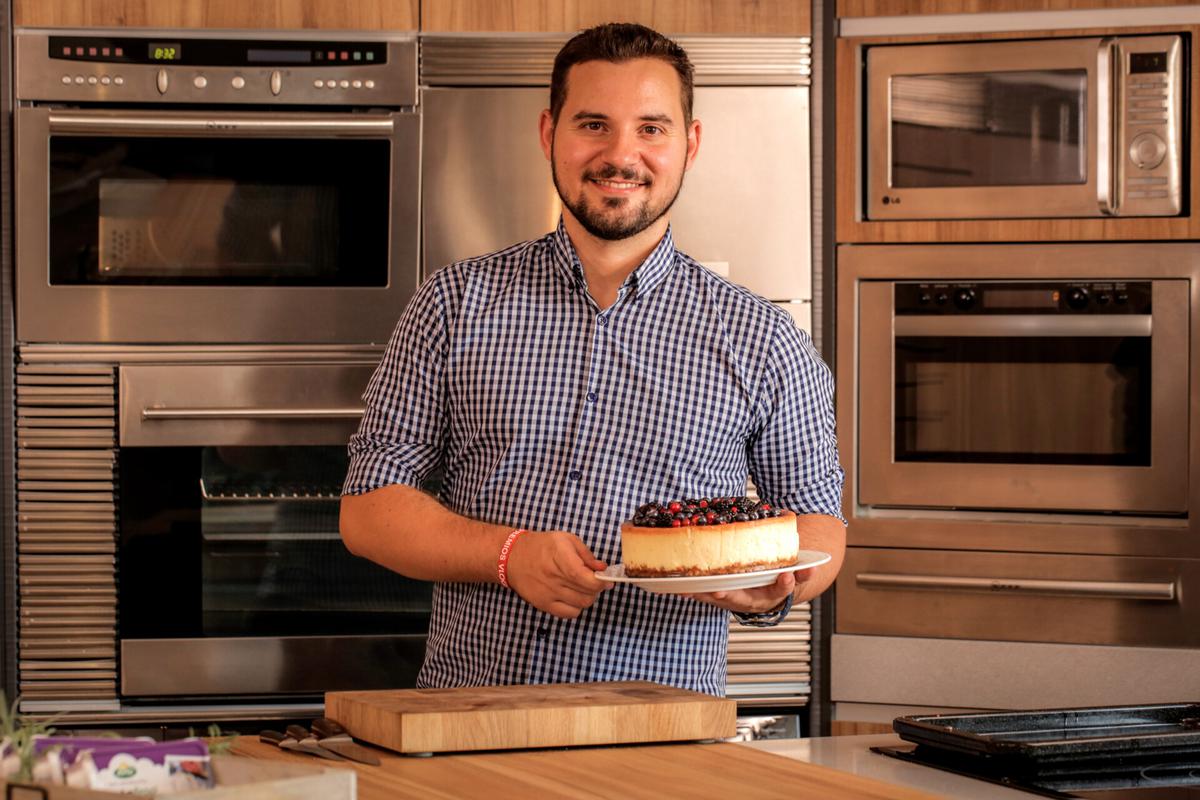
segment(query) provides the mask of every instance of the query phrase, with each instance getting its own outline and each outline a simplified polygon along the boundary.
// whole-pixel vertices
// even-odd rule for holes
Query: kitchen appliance
[[[1200,581],[1200,539],[1193,500],[1200,496],[1200,375],[1192,356],[1198,349],[1200,248],[1191,243],[902,245],[839,247],[838,370],[839,447],[847,478],[848,553],[838,583],[831,689],[836,719],[891,720],[902,707],[1010,709],[1169,702],[1200,692],[1200,610],[1189,587]]]
[[[672,232],[678,247],[710,268],[778,304],[805,330],[811,330],[812,300],[809,97],[811,42],[807,37],[766,37],[677,36],[695,66],[694,114],[703,126],[701,149],[672,210]],[[517,35],[501,38],[422,35],[420,71],[420,102],[424,133],[422,155],[422,240],[424,273],[429,274],[448,263],[546,235],[557,224],[561,206],[536,134],[539,112],[549,105],[548,89],[553,59],[567,37]],[[807,702],[810,676],[810,608],[803,603],[778,628],[753,630],[732,624],[729,642],[728,693],[743,705],[790,706]]]
[[[288,34],[288,38],[171,31],[21,30],[15,35],[16,114],[16,187],[17,339],[24,342],[139,343],[384,342],[418,281],[420,115],[416,112],[416,42],[413,36],[370,37]]]
[[[1200,704],[1176,703],[1167,705],[1079,708],[975,714],[909,715],[893,721],[898,735],[917,746],[871,748],[878,752],[1053,797],[1091,797],[1123,800],[1196,797],[1200,790]]]
[[[622,744],[645,742],[720,739],[735,736],[737,704],[733,700],[644,681],[391,690],[327,692],[325,714],[341,723],[355,739],[406,754]]]
[[[871,46],[865,49],[863,155],[866,173],[862,207],[865,219],[887,220],[1139,216],[1174,216],[1185,213],[1186,179],[1188,40],[1187,34],[1080,37]]]

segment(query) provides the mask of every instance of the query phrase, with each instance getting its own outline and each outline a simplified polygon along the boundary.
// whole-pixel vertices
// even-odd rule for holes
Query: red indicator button
[[[75,55],[78,56],[83,56],[84,54],[84,48],[82,47],[76,47],[75,50]]]
[[[117,57],[122,57],[123,55],[123,48],[119,47],[117,47],[114,51],[114,55]]]
[[[91,56],[96,56],[97,54],[97,48],[95,47],[89,47],[88,51],[88,55]]]
[[[68,46],[64,46],[63,49],[63,55],[69,57],[72,53],[72,49]]]
[[[336,52],[330,50],[327,54],[328,59],[331,60],[336,60],[337,56]]]
[[[110,56],[111,49],[108,47],[104,47],[101,51],[102,55],[106,57]]]
[[[340,59],[344,61],[349,60],[350,56],[348,51],[342,51],[340,54]]]

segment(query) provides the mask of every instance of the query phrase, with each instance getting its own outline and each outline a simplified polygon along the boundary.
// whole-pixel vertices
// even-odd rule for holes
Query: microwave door
[[[1037,41],[877,47],[866,52],[866,212],[869,219],[925,219],[1094,216],[1115,212],[1111,136],[1113,49],[1110,39],[1088,38],[1053,41],[1052,47]]]

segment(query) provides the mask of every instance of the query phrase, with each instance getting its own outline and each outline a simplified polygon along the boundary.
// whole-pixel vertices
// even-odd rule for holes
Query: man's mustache
[[[642,183],[649,186],[653,181],[648,177],[640,174],[631,168],[620,169],[610,164],[599,170],[585,172],[583,177],[588,180],[618,180]]]

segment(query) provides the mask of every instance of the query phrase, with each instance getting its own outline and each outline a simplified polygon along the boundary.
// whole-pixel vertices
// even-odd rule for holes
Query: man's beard
[[[682,177],[668,201],[657,207],[645,201],[630,213],[608,216],[587,205],[582,188],[577,198],[569,198],[560,183],[552,150],[551,161],[553,182],[564,205],[590,234],[604,240],[615,241],[632,237],[647,229],[665,215],[673,205],[682,187]],[[652,180],[640,176],[632,169],[619,170],[613,165],[609,164],[597,172],[586,172],[583,176],[583,182],[597,179],[604,180],[642,181],[647,191],[652,184]],[[631,203],[629,198],[614,197],[602,200],[607,209],[618,209]]]

